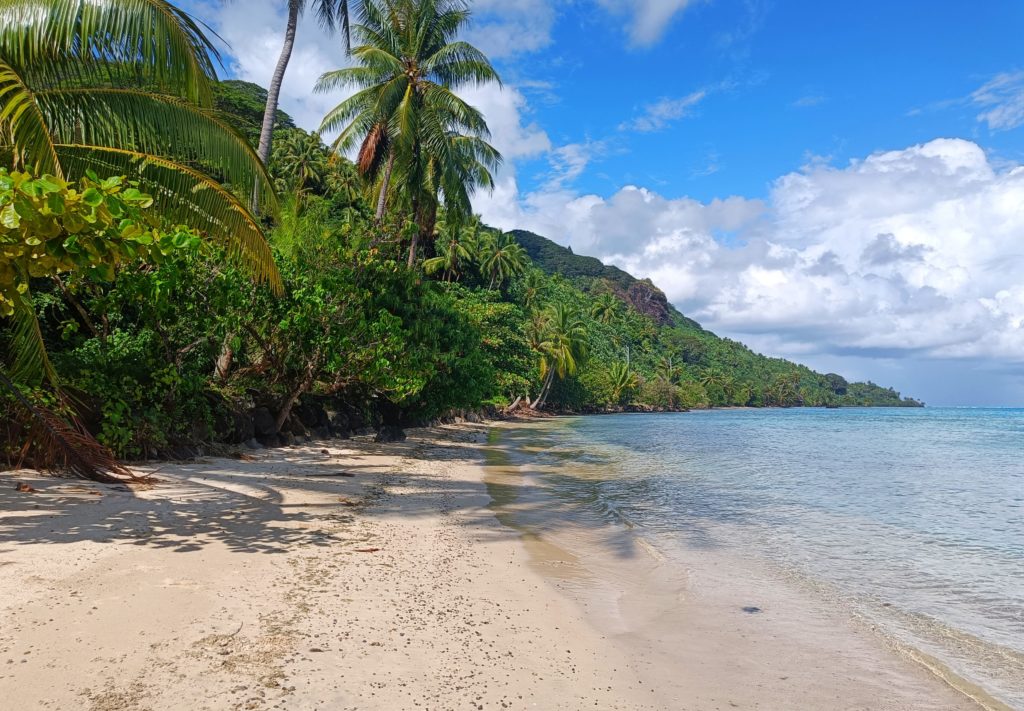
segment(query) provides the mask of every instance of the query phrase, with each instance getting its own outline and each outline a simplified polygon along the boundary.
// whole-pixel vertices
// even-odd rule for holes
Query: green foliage
[[[638,406],[668,409],[722,406],[791,406],[918,405],[894,391],[755,353],[739,343],[718,337],[676,311],[654,285],[528,232],[501,233],[473,218],[469,199],[474,187],[488,186],[499,156],[488,144],[484,118],[455,94],[457,88],[498,79],[485,56],[455,37],[469,13],[457,0],[368,1],[360,13],[353,67],[324,75],[321,89],[353,84],[360,90],[325,117],[324,128],[343,131],[331,149],[280,112],[268,173],[250,150],[261,125],[267,92],[244,82],[213,83],[212,47],[191,19],[170,5],[120,0],[96,5],[89,19],[67,13],[71,0],[45,4],[15,0],[0,7],[0,151],[12,158],[11,169],[0,167],[0,318],[0,351],[18,353],[12,371],[22,376],[19,392],[45,373],[75,394],[94,433],[120,456],[167,454],[183,444],[252,436],[238,422],[239,412],[268,407],[280,432],[295,426],[291,411],[306,398],[336,398],[395,421],[420,422],[456,410],[518,401],[553,409],[592,411]],[[245,205],[258,183],[261,205],[272,207],[277,196],[288,209],[256,219]],[[323,0],[317,10],[344,23],[348,3]],[[338,154],[359,146],[355,165]],[[43,404],[53,394],[36,390],[30,395]],[[427,258],[416,264],[418,238]],[[240,268],[264,278],[253,283]]]
[[[165,231],[151,209],[153,198],[139,190],[136,183],[117,177],[100,180],[93,174],[74,185],[50,175],[34,178],[28,174],[0,169],[0,315],[13,316],[16,302],[24,300],[32,278],[51,277],[71,271],[97,281],[111,281],[117,268],[125,262],[142,258],[156,264],[180,247],[198,247],[201,238],[185,226]]]

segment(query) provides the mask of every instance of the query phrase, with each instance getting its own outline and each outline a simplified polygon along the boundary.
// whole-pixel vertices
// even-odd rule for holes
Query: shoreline
[[[646,600],[620,605],[623,578],[558,544],[557,536],[524,534],[499,522],[501,503],[488,494],[485,441],[493,425],[462,425],[410,431],[407,443],[379,445],[364,438],[246,454],[240,459],[208,459],[138,468],[155,475],[159,483],[134,490],[16,472],[0,472],[0,610],[0,695],[12,709],[81,708],[90,711],[177,709],[602,708],[610,709],[725,708],[736,696],[740,708],[849,708],[850,690],[874,683],[851,670],[800,670],[800,656],[777,662],[807,681],[764,688],[750,644],[770,653],[778,629],[805,637],[809,619],[826,633],[836,630],[829,616],[808,618],[805,600],[755,615],[738,612],[721,581],[703,578],[695,560],[683,579],[653,589],[661,605]],[[922,698],[936,698],[937,708],[980,708],[919,669],[905,676],[897,654],[873,648],[864,660],[881,666],[872,673],[898,682],[886,704],[870,708],[917,709]],[[604,597],[579,597],[578,571],[606,584]],[[806,690],[832,695],[835,706],[806,706]],[[698,670],[718,696],[684,683]],[[18,480],[39,489],[34,495],[13,491]],[[670,610],[684,610],[684,619],[664,617]]]
[[[647,659],[652,684],[672,691],[676,702],[693,704],[685,708],[791,708],[798,698],[802,708],[941,709],[1014,710],[933,658],[884,634],[881,629],[825,596],[819,582],[794,579],[773,564],[749,554],[703,548],[663,551],[630,522],[609,523],[599,535],[585,525],[552,526],[538,510],[552,508],[552,500],[541,492],[528,501],[509,504],[499,518],[523,531],[535,567],[563,594],[575,600],[593,624],[630,650],[630,657]],[[503,456],[488,467],[491,484],[506,487],[511,479],[529,476],[529,456]]]

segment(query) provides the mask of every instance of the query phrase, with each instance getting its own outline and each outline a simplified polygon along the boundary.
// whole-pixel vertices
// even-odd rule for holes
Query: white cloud
[[[691,114],[699,103],[705,99],[709,90],[701,89],[679,98],[664,98],[646,106],[640,115],[619,125],[619,129],[643,132],[655,132],[665,128],[675,121]]]
[[[483,213],[503,227],[526,227],[656,281],[679,307],[708,326],[775,352],[794,356],[818,354],[978,359],[1024,362],[1024,166],[996,171],[980,147],[965,140],[942,139],[903,150],[875,154],[840,169],[819,162],[775,181],[768,203],[737,197],[704,203],[687,198],[669,199],[641,187],[627,186],[607,198],[572,193],[564,187],[523,195],[513,210],[507,194],[501,211]]]
[[[970,101],[983,110],[977,115],[978,120],[986,123],[991,130],[1008,130],[1016,128],[1024,124],[1024,71],[1000,73],[971,94]]]
[[[673,18],[684,10],[691,4],[693,0],[596,0],[600,5],[613,13],[630,15],[631,19],[628,28],[631,43],[640,46],[649,46],[660,40]]]
[[[473,21],[466,38],[494,59],[502,59],[543,49],[552,43],[551,34],[560,2],[547,0],[477,0],[472,4]]]

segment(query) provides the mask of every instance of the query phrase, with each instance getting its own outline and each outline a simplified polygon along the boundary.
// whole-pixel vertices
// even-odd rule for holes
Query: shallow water
[[[812,583],[911,651],[930,657],[1014,708],[1024,709],[1024,409],[933,409],[735,410],[674,414],[569,418],[507,431],[501,437],[510,448],[531,453],[530,470],[562,509],[565,517],[612,531],[627,529],[669,555],[685,547],[705,547],[746,552],[772,562],[788,574]]]

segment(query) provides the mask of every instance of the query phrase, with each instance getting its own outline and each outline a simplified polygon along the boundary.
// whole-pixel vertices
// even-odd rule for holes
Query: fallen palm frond
[[[17,462],[19,468],[27,464],[40,471],[65,472],[84,479],[104,483],[122,483],[126,480],[135,481],[145,481],[145,477],[139,477],[118,461],[116,457],[90,434],[74,417],[65,418],[47,406],[33,402],[21,392],[4,373],[0,370],[0,385],[13,397],[14,421],[24,434],[19,439],[22,443]]]

